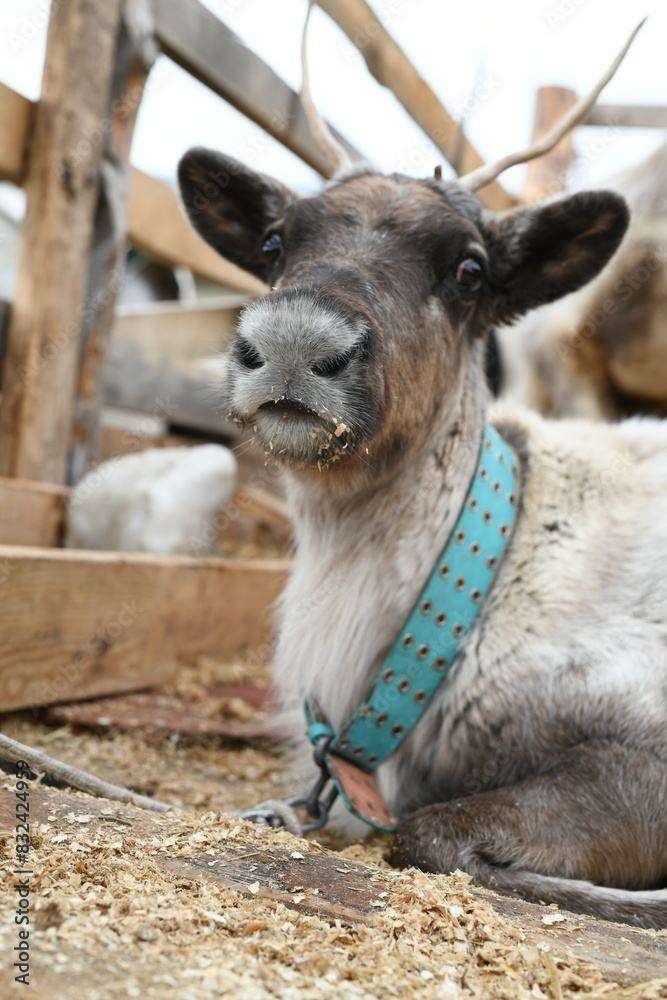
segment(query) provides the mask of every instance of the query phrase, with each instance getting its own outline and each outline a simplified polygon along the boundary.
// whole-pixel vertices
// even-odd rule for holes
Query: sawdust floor
[[[385,862],[386,840],[343,846],[322,834],[320,842],[304,841],[223,815],[269,797],[293,795],[280,751],[145,731],[97,731],[49,726],[24,712],[0,716],[0,729],[10,736],[102,777],[194,811],[161,815],[31,783],[31,995],[46,1000],[113,1000],[126,997],[192,1000],[222,996],[251,1000],[267,998],[454,998],[667,997],[667,932],[640,931],[499,897],[472,887],[465,875],[446,877],[392,871]],[[13,980],[12,949],[16,943],[13,821],[15,778],[0,776],[0,830],[3,847],[0,932],[0,997],[27,996]]]

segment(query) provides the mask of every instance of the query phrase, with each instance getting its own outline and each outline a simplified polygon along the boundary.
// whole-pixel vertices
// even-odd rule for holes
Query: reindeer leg
[[[406,819],[399,825],[390,861],[398,867],[414,866],[428,872],[466,871],[481,885],[536,901],[553,902],[567,909],[646,927],[667,928],[667,764],[648,753],[602,739],[577,745],[552,762],[547,769],[514,785],[423,808]]]

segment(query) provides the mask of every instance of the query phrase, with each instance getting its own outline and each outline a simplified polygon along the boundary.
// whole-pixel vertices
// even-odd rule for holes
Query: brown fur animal
[[[609,181],[608,186],[622,194],[631,208],[632,220],[619,251],[595,279],[579,291],[530,315],[516,325],[497,332],[501,348],[502,391],[505,398],[532,407],[545,416],[612,420],[635,414],[667,415],[667,143],[646,160]]]

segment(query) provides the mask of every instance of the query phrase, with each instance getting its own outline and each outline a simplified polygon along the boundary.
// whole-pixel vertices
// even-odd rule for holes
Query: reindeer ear
[[[506,323],[535,307],[555,300],[578,289],[598,274],[619,246],[629,222],[629,211],[623,198],[614,192],[601,190],[578,193],[556,201],[517,210],[486,220],[487,248],[491,259],[490,323]]]
[[[222,255],[263,280],[267,281],[267,261],[261,251],[262,237],[268,226],[280,219],[288,202],[298,197],[280,183],[267,176],[254,172],[238,161],[220,153],[202,148],[193,148],[184,155],[178,167],[178,177],[182,198],[190,221],[202,237]]]

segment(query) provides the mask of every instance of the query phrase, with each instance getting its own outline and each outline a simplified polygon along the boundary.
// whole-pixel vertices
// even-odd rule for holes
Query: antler
[[[594,104],[603,89],[613,77],[646,19],[645,17],[634,29],[624,46],[607,71],[588,95],[579,100],[542,138],[526,149],[503,157],[494,163],[482,165],[458,179],[458,184],[467,190],[475,191],[491,182],[507,169],[515,165],[529,161],[550,151],[571,130],[582,121]]]
[[[310,91],[307,61],[307,34],[309,22],[314,0],[310,0],[303,31],[301,46],[302,78],[301,93],[301,101],[305,111],[312,134],[326,158],[328,171],[328,175],[332,176],[339,172],[352,166],[353,162],[346,150],[333,136],[328,126],[315,107]]]

